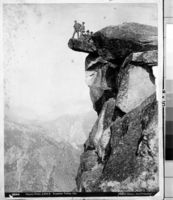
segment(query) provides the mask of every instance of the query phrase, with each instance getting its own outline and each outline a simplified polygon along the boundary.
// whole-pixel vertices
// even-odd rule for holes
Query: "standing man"
[[[82,22],[82,24],[80,28],[80,33],[81,31],[80,35],[80,39],[82,37],[82,33],[85,32],[85,22]]]
[[[75,36],[75,33],[77,33],[77,37],[79,40],[79,33],[81,25],[82,24],[77,23],[77,20],[74,21],[75,23],[73,27],[74,27],[74,32],[72,38],[76,37]]]

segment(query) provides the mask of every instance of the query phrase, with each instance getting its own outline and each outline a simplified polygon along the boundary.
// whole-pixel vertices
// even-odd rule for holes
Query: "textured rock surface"
[[[120,71],[119,76],[119,88],[116,100],[116,104],[122,111],[127,113],[139,105],[148,97],[155,92],[155,86],[153,82],[152,81],[151,75],[147,70],[147,68],[139,67],[141,66],[136,66],[129,64],[124,68],[124,69]]]
[[[110,191],[115,192],[134,192],[132,191],[141,192],[156,192],[159,190],[158,173],[158,118],[157,120],[158,112],[156,97],[155,92],[141,104],[141,105],[122,117],[118,117],[113,123],[109,122],[111,136],[109,150],[107,152],[106,162],[100,159],[100,155],[103,155],[99,151],[101,147],[103,154],[104,143],[97,140],[97,145],[95,139],[96,134],[92,137],[90,136],[90,143],[94,143],[92,150],[89,144],[81,157],[81,162],[77,177],[77,185],[83,188],[83,191],[101,191],[106,192]],[[99,126],[97,121],[91,133],[100,130],[95,126]],[[104,138],[104,133],[103,131],[100,137],[100,141]],[[98,175],[93,176],[93,172]],[[106,144],[109,144],[106,139]],[[106,116],[105,121],[106,123],[107,118]]]
[[[75,51],[83,52],[88,53],[95,52],[96,50],[95,46],[92,44],[85,41],[80,40],[76,39],[70,39],[68,43],[69,48],[70,48]]]
[[[98,54],[107,60],[114,60],[117,62],[121,62],[127,56],[131,53],[134,52],[139,52],[151,50],[156,50],[157,48],[157,28],[155,27],[140,24],[136,23],[123,23],[122,25],[114,26],[110,26],[106,27],[99,31],[94,34],[92,38],[97,49]]]
[[[90,51],[85,61],[85,81],[90,89],[90,95],[94,108],[98,114],[98,118],[93,127],[84,145],[84,151],[81,157],[80,164],[76,178],[77,187],[80,192],[149,192],[157,193],[159,189],[159,164],[158,160],[159,156],[158,135],[158,109],[155,90],[155,78],[153,74],[152,67],[157,65],[158,56],[157,51],[157,28],[150,26],[134,23],[123,23],[122,25],[105,27],[101,30],[96,32],[92,37],[93,45],[97,48],[92,52]],[[86,52],[86,50],[82,49],[80,44],[75,50]]]
[[[90,134],[86,143],[85,144],[85,149],[97,149],[99,153],[98,153],[100,157],[104,158],[104,154],[103,151],[105,151],[105,149],[110,138],[110,127],[114,113],[115,105],[115,100],[112,98],[105,103],[103,108]],[[103,155],[101,154],[103,153]]]
[[[74,39],[70,39],[68,45],[72,50],[85,52],[87,53],[91,53],[95,52],[96,53],[104,59],[107,60],[114,60],[119,63],[123,61],[126,56],[133,52],[142,52],[152,50],[157,50],[157,42],[158,44],[157,35],[158,35],[157,28],[155,27],[142,24],[134,23],[123,23],[123,24],[116,26],[109,26],[104,28],[99,31],[95,32],[91,38],[92,42],[94,43],[90,43],[85,41]]]
[[[103,106],[104,102],[108,100],[110,98],[116,95],[116,77],[118,73],[117,72],[116,65],[105,60],[95,55],[90,54],[86,57],[85,64],[85,81],[88,86],[89,86],[90,90],[90,96],[93,103],[94,108],[97,112],[99,114]]]
[[[158,111],[155,93],[147,99],[137,108],[133,110],[115,122],[112,126],[111,149],[111,153],[104,169],[102,177],[103,177],[103,184],[105,180],[108,181],[115,181],[117,182],[111,190],[114,191],[114,187],[119,190],[124,191],[151,191],[153,192],[158,191],[159,186],[158,179],[158,127],[157,119]]]
[[[139,64],[139,65],[142,64],[145,66],[147,64],[149,66],[156,66],[157,64],[158,57],[158,53],[157,50],[152,50],[154,51],[149,51],[143,52],[133,53],[132,56],[132,61]]]
[[[89,150],[85,152],[81,155],[81,161],[76,178],[76,181],[79,193],[80,192],[84,192],[86,191],[91,192],[92,190],[92,185],[96,184],[97,181],[101,175],[103,170],[103,165],[98,163],[98,157],[95,151],[96,150]]]

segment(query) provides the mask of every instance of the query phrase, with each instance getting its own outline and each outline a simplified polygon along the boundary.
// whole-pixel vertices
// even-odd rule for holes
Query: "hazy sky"
[[[89,94],[89,89],[85,83],[84,63],[87,53],[80,53],[70,50],[67,45],[68,41],[72,37],[74,20],[81,22],[85,20],[86,28],[94,32],[110,25],[117,25],[126,22],[136,22],[150,25],[157,26],[157,4],[114,4],[110,3],[98,4],[76,4],[8,4],[4,5],[4,30],[3,34],[4,42],[4,60],[5,100],[9,106],[9,110],[22,113],[26,116],[27,114],[31,118],[36,118],[39,116],[54,118],[60,115],[86,112],[93,109]]]

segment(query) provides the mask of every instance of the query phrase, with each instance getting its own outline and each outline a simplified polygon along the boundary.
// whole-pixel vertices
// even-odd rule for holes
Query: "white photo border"
[[[8,4],[45,4],[74,3],[103,3],[101,4],[108,3],[149,3],[156,3],[158,8],[158,68],[159,70],[157,90],[159,110],[159,167],[159,180],[160,184],[159,191],[154,197],[145,196],[147,197],[141,197],[136,196],[130,197],[86,197],[85,199],[140,199],[155,200],[164,198],[164,164],[163,160],[164,154],[164,148],[163,150],[164,145],[163,120],[162,93],[163,85],[163,0],[77,0],[22,0],[4,0],[0,5],[0,11],[1,15],[0,20],[0,34],[2,37],[0,37],[0,46],[1,44],[0,52],[1,56],[0,57],[0,110],[0,156],[1,160],[0,165],[0,175],[1,179],[0,184],[0,199],[4,199],[4,141],[4,103],[3,74],[3,4]],[[48,198],[49,199],[84,199],[83,197],[59,197],[61,198],[56,197]],[[45,198],[36,198],[39,199],[47,199]],[[25,198],[20,198],[23,199]]]

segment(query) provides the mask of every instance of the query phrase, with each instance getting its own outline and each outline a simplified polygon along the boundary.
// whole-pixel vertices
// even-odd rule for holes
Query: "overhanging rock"
[[[73,50],[76,51],[87,53],[92,53],[96,52],[96,47],[92,44],[84,40],[74,39],[70,39],[68,43],[68,47]]]

